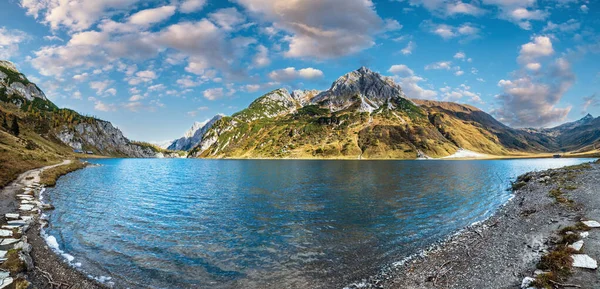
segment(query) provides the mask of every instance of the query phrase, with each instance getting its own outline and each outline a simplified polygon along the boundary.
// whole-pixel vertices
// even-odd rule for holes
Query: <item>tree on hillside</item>
[[[9,129],[9,127],[6,120],[7,118],[7,116],[5,116],[3,117],[2,128],[3,128],[8,131]]]
[[[16,136],[19,136],[20,131],[17,119],[16,115],[15,117],[14,115],[11,127],[11,133]]]

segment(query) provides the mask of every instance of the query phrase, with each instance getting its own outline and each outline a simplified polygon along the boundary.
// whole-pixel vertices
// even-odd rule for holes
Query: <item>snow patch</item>
[[[486,157],[486,155],[472,151],[461,148],[459,148],[455,154],[445,157],[442,158],[445,159],[450,159],[469,158],[482,158]]]

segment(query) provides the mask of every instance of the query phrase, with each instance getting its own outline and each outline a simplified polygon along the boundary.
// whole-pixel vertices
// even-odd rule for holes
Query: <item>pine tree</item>
[[[11,127],[11,130],[12,134],[18,137],[20,132],[19,126],[18,123],[16,115],[13,119]]]
[[[10,129],[9,128],[9,127],[6,120],[7,118],[6,114],[3,118],[2,127],[6,130]]]

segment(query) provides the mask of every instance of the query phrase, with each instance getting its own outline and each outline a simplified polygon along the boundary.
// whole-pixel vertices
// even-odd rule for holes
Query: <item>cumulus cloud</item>
[[[181,12],[185,13],[189,13],[196,12],[202,10],[206,4],[206,0],[185,0],[181,3],[180,10]]]
[[[437,92],[433,90],[425,89],[418,84],[425,81],[425,79],[414,74],[414,71],[407,66],[403,64],[399,64],[397,65],[392,65],[388,71],[393,74],[393,79],[402,87],[403,91],[407,97],[411,98],[422,99],[433,99],[437,97]]]
[[[585,14],[586,13],[588,13],[589,9],[587,5],[583,4],[585,5],[581,5],[580,8],[581,12]]]
[[[222,98],[224,95],[225,97],[225,93],[223,88],[209,88],[211,89],[206,89],[203,93],[204,98],[205,98],[208,100],[214,100]]]
[[[481,29],[474,24],[470,23],[465,23],[459,26],[454,26],[446,24],[437,24],[427,20],[420,25],[426,30],[433,34],[437,35],[441,37],[446,40],[454,38],[471,39],[478,37],[480,30]]]
[[[19,53],[19,44],[30,38],[28,34],[22,31],[18,30],[11,30],[5,27],[0,27],[0,59],[9,59]]]
[[[246,17],[239,12],[236,8],[224,8],[226,9],[221,9],[209,14],[209,18],[221,28],[227,31],[237,29],[239,25],[245,23]]]
[[[480,94],[471,91],[471,87],[464,84],[462,84],[458,87],[454,88],[447,86],[440,89],[442,93],[442,100],[446,101],[450,101],[454,102],[461,101],[467,97],[467,102],[482,104],[484,103],[481,98]]]
[[[425,70],[450,70],[452,67],[452,62],[450,61],[442,61],[434,63],[425,66]]]
[[[270,58],[269,57],[269,52],[268,48],[263,45],[258,45],[256,49],[257,51],[253,59],[253,65],[257,67],[263,67],[268,66],[271,62]]]
[[[269,78],[275,81],[282,82],[287,82],[295,80],[299,78],[310,80],[319,79],[323,77],[324,75],[322,71],[317,69],[311,68],[306,68],[298,70],[292,66],[287,68],[273,71],[269,74]]]
[[[105,80],[103,81],[93,81],[89,83],[90,88],[94,90],[95,90],[97,95],[103,95],[112,83],[110,80]]]
[[[540,127],[544,126],[565,120],[572,107],[561,108],[557,106],[565,92],[574,84],[575,77],[571,70],[570,62],[563,58],[559,58],[550,65],[550,69],[541,74],[531,75],[520,72],[521,75],[511,80],[500,80],[497,85],[502,89],[502,93],[496,97],[499,102],[499,107],[491,112],[502,121],[510,125],[521,127]]]
[[[397,22],[383,20],[377,14],[371,0],[346,0],[341,6],[338,0],[306,1],[270,0],[235,0],[256,17],[264,21],[269,21],[276,30],[284,31],[286,35],[283,39],[289,46],[284,53],[285,57],[298,58],[306,58],[327,59],[340,57],[358,52],[374,45],[374,37],[390,28],[397,29],[401,27]]]
[[[176,7],[174,6],[164,6],[156,8],[148,9],[140,11],[134,14],[129,17],[129,22],[133,24],[140,25],[148,25],[161,22],[171,17],[175,13]]]
[[[574,19],[571,19],[566,22],[558,24],[551,22],[553,21],[548,21],[547,25],[544,27],[543,32],[554,31],[567,33],[574,32],[580,29],[581,25],[582,24],[578,21]]]
[[[140,0],[98,0],[91,1],[83,0],[74,0],[70,1],[58,0],[47,0],[43,1],[33,0],[21,0],[20,5],[27,10],[27,14],[37,18],[41,18],[42,23],[49,25],[51,29],[55,30],[61,27],[65,27],[72,31],[81,31],[89,28],[101,18],[109,11],[114,13],[118,11],[125,11]]]
[[[539,65],[538,60],[544,57],[551,56],[554,52],[552,42],[550,38],[546,36],[537,36],[532,39],[532,41],[525,44],[521,46],[520,52],[517,60],[520,64],[525,65],[531,64],[539,69]]]
[[[486,13],[485,9],[483,9],[475,4],[477,2],[467,3],[462,1],[450,0],[406,0],[412,6],[422,6],[433,13],[439,16],[451,16],[460,14],[465,15],[479,16]]]
[[[414,41],[409,41],[406,47],[401,50],[401,53],[404,55],[408,55],[412,54],[412,53],[416,47],[416,45]]]
[[[457,52],[454,56],[455,59],[463,60],[463,62],[466,58],[466,54],[463,52]]]
[[[407,66],[403,64],[398,64],[400,65],[392,65],[388,71],[389,72],[395,75],[403,77],[413,76],[414,75],[414,71]]]

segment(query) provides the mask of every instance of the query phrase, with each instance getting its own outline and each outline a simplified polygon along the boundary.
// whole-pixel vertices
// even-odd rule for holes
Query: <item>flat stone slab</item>
[[[5,213],[5,218],[8,219],[18,219],[20,215],[15,213],[7,213],[6,215]]]
[[[7,245],[13,244],[19,242],[20,240],[21,239],[8,238],[7,239],[3,239],[0,243],[0,245],[4,246]]]
[[[600,223],[596,221],[592,220],[588,220],[590,221],[582,221],[582,223],[591,228],[600,228]]]
[[[0,229],[0,237],[11,237],[13,235],[12,231],[8,230],[6,230]]]
[[[591,269],[596,269],[598,268],[597,261],[585,254],[574,254],[573,256],[572,254],[573,262],[573,267]]]
[[[7,251],[4,251],[0,250],[0,258],[5,258],[7,254]],[[3,272],[0,272],[0,278],[2,278],[2,277],[1,273]]]
[[[34,207],[36,206],[30,205],[21,205],[19,208],[19,210],[24,211],[30,211],[36,208]]]
[[[589,232],[581,232],[580,235],[581,238],[587,238],[589,236]]]
[[[10,273],[7,271],[0,271],[0,280],[2,280],[6,278],[10,277]]]
[[[33,199],[34,197],[31,195],[22,194],[18,194],[17,196],[16,194],[16,197],[21,198]]]
[[[8,225],[15,226],[19,226],[19,227],[23,226],[27,224],[28,223],[22,220],[14,220],[12,221],[8,221]]]
[[[28,222],[26,221],[30,221],[33,220],[33,216],[21,216],[21,218],[22,220]]]
[[[531,277],[525,277],[522,281],[520,288],[524,289],[528,289],[532,288],[531,285],[534,281],[535,283],[535,279]]]
[[[577,251],[580,251],[584,244],[584,241],[582,240],[580,240],[576,242],[568,246],[568,247]]]
[[[13,279],[12,277],[8,277],[3,279],[0,281],[0,289],[6,288],[13,283]]]

